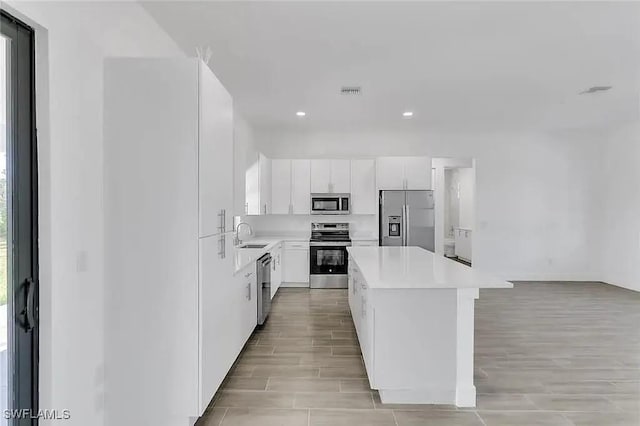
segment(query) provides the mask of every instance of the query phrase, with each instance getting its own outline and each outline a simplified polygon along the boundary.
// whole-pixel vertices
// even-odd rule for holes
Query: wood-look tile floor
[[[385,405],[381,403],[378,394],[369,388],[348,306],[346,290],[280,289],[274,301],[271,314],[265,326],[256,330],[198,426],[239,425],[271,426],[348,425],[396,426],[415,425],[444,426],[534,426],[538,425],[591,426],[640,426],[640,294],[599,283],[518,283],[512,290],[483,290],[476,304],[476,329],[475,344],[477,407],[473,409],[458,409],[454,406]]]

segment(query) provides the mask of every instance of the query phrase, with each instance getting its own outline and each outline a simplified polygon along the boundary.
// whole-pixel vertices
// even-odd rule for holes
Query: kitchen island
[[[371,388],[377,389],[383,403],[428,404],[454,404],[460,407],[474,407],[476,400],[474,381],[474,303],[480,288],[511,288],[512,284],[418,247],[349,247],[349,303]]]

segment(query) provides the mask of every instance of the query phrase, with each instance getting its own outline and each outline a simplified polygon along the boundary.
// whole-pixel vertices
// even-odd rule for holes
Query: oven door
[[[348,275],[348,255],[346,246],[334,246],[326,245],[316,246],[310,245],[310,275]]]

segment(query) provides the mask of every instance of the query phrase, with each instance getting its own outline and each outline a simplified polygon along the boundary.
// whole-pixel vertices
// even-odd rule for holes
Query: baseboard
[[[613,282],[607,282],[603,281],[604,284],[606,284],[621,288],[637,292],[640,292],[640,287],[634,287],[624,284],[617,283]]]
[[[597,280],[590,279],[578,280],[562,280],[554,279],[552,280],[548,279],[546,280],[509,280],[510,282],[518,284],[529,284],[534,285],[538,283],[554,283],[570,285],[575,284],[594,283],[608,285],[633,291],[640,292],[640,288],[633,287],[615,283]]]
[[[431,387],[433,388],[413,389],[379,389],[378,391],[382,402],[386,404],[439,404],[456,405],[456,388]],[[475,403],[475,393],[474,395],[474,405]]]
[[[461,407],[476,407],[476,389],[474,385],[469,385],[467,386],[457,386],[456,393],[456,406]]]
[[[289,288],[309,288],[309,283],[307,282],[282,282],[280,286],[280,287]]]
[[[512,274],[506,273],[496,273],[495,275],[503,278],[504,280],[512,282],[518,281],[525,282],[534,282],[538,281],[545,282],[597,282],[601,281],[601,276],[598,274],[583,274],[561,273],[535,274],[520,274],[516,273]]]

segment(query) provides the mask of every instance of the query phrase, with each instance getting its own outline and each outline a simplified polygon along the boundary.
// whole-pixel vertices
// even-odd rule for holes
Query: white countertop
[[[348,251],[370,288],[375,289],[442,289],[465,288],[513,288],[512,284],[490,275],[428,251],[418,247],[348,247]]]

